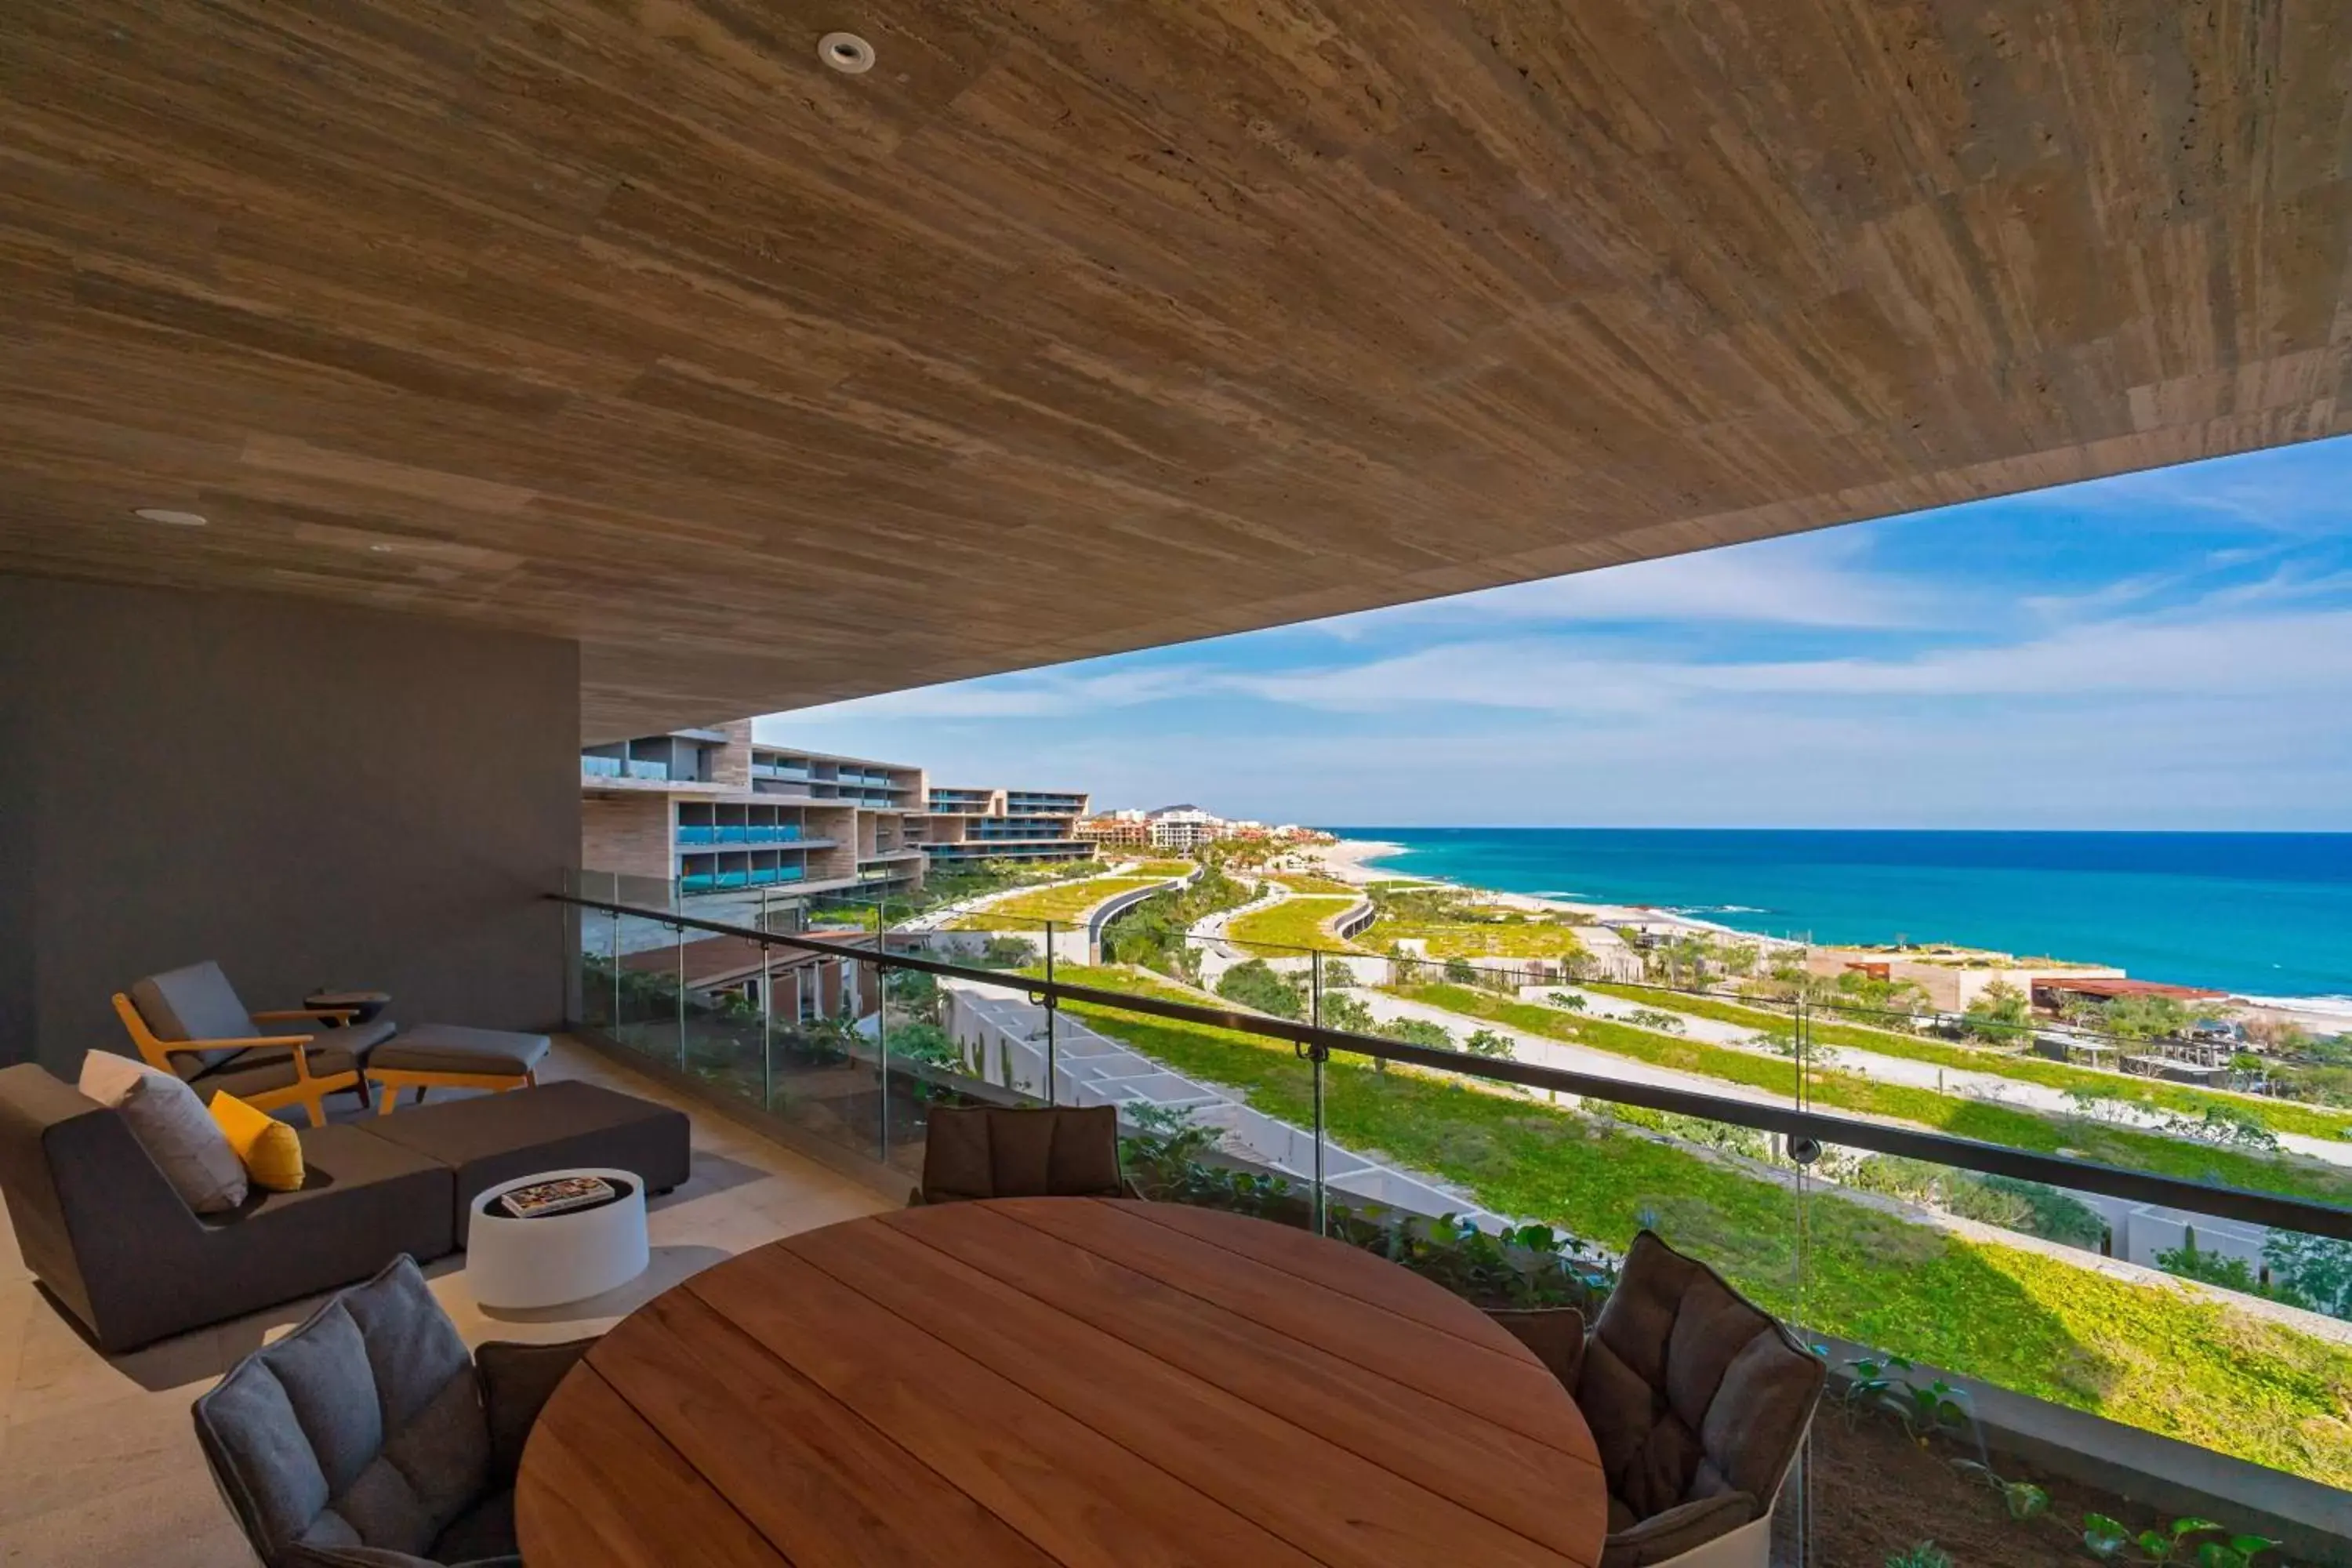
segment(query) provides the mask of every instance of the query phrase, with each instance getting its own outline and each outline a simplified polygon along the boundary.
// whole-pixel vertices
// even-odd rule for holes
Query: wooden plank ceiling
[[[9,0],[0,20],[0,570],[142,583],[262,588],[580,638],[593,740],[1394,602],[2344,430],[2352,6],[2336,0],[1604,0],[1561,5],[1515,0]],[[835,27],[871,38],[879,65],[863,77],[826,69],[815,44]],[[201,511],[202,530],[136,521],[137,506]]]

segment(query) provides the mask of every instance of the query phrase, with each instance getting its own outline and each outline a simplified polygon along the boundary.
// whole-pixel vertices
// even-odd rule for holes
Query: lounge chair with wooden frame
[[[537,1084],[537,1068],[551,1048],[548,1037],[518,1032],[428,1024],[404,1030],[370,1054],[365,1068],[367,1078],[375,1089],[379,1116],[393,1115],[404,1090],[413,1090],[420,1103],[431,1089],[446,1088],[504,1092]]]
[[[324,1097],[349,1089],[369,1103],[362,1071],[371,1048],[394,1033],[388,1020],[356,1026],[349,1010],[304,1008],[248,1012],[215,962],[207,961],[142,979],[111,999],[142,1060],[189,1083],[203,1099],[225,1090],[264,1110],[300,1103],[314,1127],[325,1126]],[[265,1033],[263,1024],[352,1024],[328,1031]]]

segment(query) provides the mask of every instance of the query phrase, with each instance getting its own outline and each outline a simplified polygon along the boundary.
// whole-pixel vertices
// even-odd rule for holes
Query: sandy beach
[[[1555,911],[1584,916],[1599,925],[1611,928],[1632,927],[1654,931],[1677,930],[1749,942],[1767,947],[1794,945],[1694,916],[1646,906],[1591,903],[1529,894],[1492,890],[1417,875],[1376,862],[1402,852],[1403,847],[1380,840],[1345,840],[1314,850],[1307,856],[1324,875],[1358,886],[1378,881],[1422,881],[1435,886],[1460,886],[1487,903],[1537,912]]]

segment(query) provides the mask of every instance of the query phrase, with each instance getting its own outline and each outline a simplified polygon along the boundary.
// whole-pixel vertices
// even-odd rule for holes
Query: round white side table
[[[466,1274],[477,1304],[492,1309],[534,1309],[559,1305],[599,1295],[635,1278],[649,1266],[645,1184],[635,1173],[614,1169],[569,1169],[541,1173],[499,1184],[472,1199]],[[617,1199],[595,1206],[519,1219],[494,1206],[502,1194],[547,1181],[581,1176],[597,1176],[625,1189]]]

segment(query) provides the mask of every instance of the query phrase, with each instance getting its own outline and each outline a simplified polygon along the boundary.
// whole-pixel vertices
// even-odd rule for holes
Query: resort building
[[[1127,808],[1117,812],[1085,818],[1073,825],[1074,835],[1105,848],[1145,849],[1154,847],[1148,814],[1137,809]]]
[[[933,867],[951,867],[996,860],[1028,864],[1095,858],[1096,844],[1077,832],[1077,825],[1088,809],[1090,796],[1081,792],[934,785],[928,791],[928,812],[909,823],[910,839]]]
[[[908,818],[921,816],[924,776],[918,768],[755,743],[749,720],[711,728],[688,730],[590,747],[581,754],[582,865],[593,870],[673,883],[681,896],[777,889],[804,894],[919,888],[925,869],[924,852],[909,838]]]
[[[1931,1005],[1941,1012],[1962,1013],[1999,983],[2039,1003],[2053,984],[2124,980],[2123,969],[2044,959],[2021,959],[2003,952],[1947,945],[1911,947],[1815,948],[1805,954],[1805,968],[1811,973],[1832,977],[1851,973],[1878,980],[1914,984]]]
[[[1222,818],[1189,804],[1159,808],[1147,814],[1150,842],[1156,847],[1180,852],[1193,851],[1224,835],[1226,825]]]
[[[776,746],[752,739],[751,721],[592,746],[582,752],[583,865],[595,870],[676,882],[679,894],[699,895],[774,888],[803,894],[909,889],[921,887],[928,868],[1000,860],[1028,863],[1092,858],[1096,847],[1075,831],[1089,796],[1079,792],[929,786],[920,767]]]

